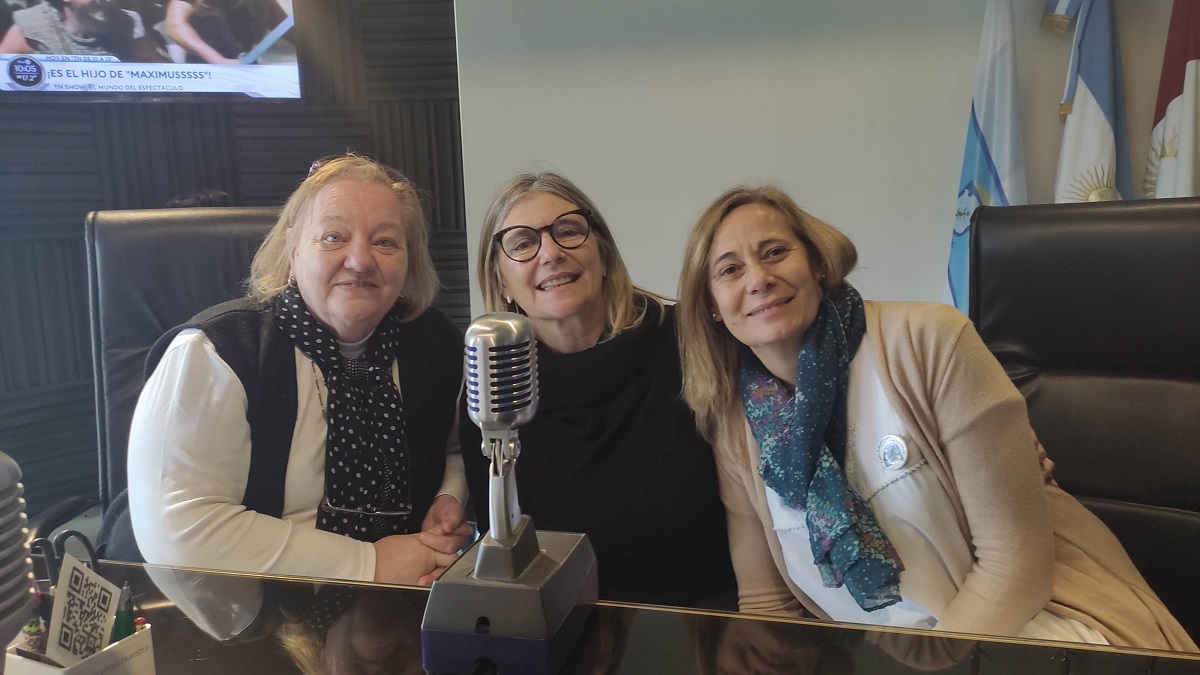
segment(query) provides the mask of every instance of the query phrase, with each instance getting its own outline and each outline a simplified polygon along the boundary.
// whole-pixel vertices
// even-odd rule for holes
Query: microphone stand
[[[489,480],[490,529],[433,583],[422,623],[423,668],[428,672],[465,675],[489,668],[500,675],[557,673],[567,660],[597,600],[597,565],[594,551],[585,533],[537,532],[530,517],[521,513],[518,503],[515,472],[520,446],[515,427],[520,419],[478,420],[483,434],[482,451],[490,459]],[[479,318],[476,324],[490,317],[504,319],[506,315],[496,314]]]
[[[479,541],[474,577],[498,581],[514,581],[534,560],[540,551],[538,537],[529,516],[522,515],[519,508],[515,476],[516,459],[519,454],[520,445],[515,432],[506,430],[496,434],[486,433],[483,444],[491,458],[489,472],[489,532]]]

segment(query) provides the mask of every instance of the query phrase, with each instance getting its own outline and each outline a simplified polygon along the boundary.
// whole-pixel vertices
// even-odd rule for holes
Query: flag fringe
[[[1043,15],[1040,25],[1040,29],[1050,29],[1059,34],[1064,34],[1069,27],[1073,19],[1071,16],[1046,12]]]

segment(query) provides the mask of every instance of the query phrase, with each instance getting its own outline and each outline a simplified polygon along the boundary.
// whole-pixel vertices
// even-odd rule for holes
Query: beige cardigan
[[[954,504],[960,526],[976,560],[958,592],[938,621],[938,629],[975,634],[1014,636],[1043,608],[1056,615],[1075,619],[1101,632],[1111,644],[1181,651],[1200,651],[1144,581],[1115,537],[1094,515],[1064,491],[1043,484],[1024,400],[963,314],[946,305],[931,303],[866,303],[867,332],[873,335],[886,396]],[[759,452],[740,404],[726,416],[726,435],[716,444],[716,454],[742,611],[799,614],[801,606],[817,618],[829,616],[789,580],[758,468]]]

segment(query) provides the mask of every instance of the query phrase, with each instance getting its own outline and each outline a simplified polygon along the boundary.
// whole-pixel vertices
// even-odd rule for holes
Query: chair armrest
[[[30,517],[27,525],[30,539],[49,536],[52,531],[99,503],[95,498],[80,496],[72,496]]]

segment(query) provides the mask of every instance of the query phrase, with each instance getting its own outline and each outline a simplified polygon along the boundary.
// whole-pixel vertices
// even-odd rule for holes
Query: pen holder
[[[5,655],[4,675],[101,675],[155,675],[151,626],[142,629],[67,668],[61,668],[17,654],[16,646],[22,643],[20,637],[9,647]]]

